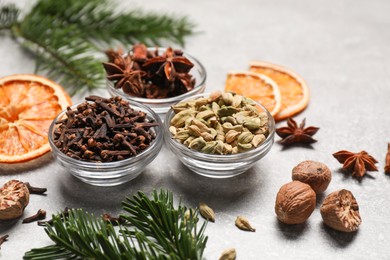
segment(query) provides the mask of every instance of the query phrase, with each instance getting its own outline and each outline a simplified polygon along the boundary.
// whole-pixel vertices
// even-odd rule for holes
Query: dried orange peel
[[[288,69],[281,66],[261,61],[255,61],[250,63],[250,71],[262,74],[267,76],[271,78],[278,85],[281,95],[281,109],[274,117],[276,121],[279,121],[293,116],[299,113],[304,110],[307,106],[309,101],[309,89],[307,85],[304,80],[300,76]]]
[[[281,105],[281,95],[279,89],[277,85],[272,79],[267,76],[258,73],[252,72],[230,72],[227,76],[225,87],[225,91],[230,91],[240,95],[242,95],[252,99],[260,103],[274,116],[280,111]]]
[[[50,149],[48,141],[48,131],[52,121],[62,110],[71,105],[71,100],[62,87],[47,79],[36,75],[20,74],[0,78],[0,163],[16,163],[30,160],[47,153]]]

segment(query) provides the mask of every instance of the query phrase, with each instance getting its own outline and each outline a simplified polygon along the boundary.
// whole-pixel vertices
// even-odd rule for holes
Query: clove
[[[9,236],[7,233],[7,235],[1,236],[0,239],[0,247],[1,249],[1,245],[6,241],[9,241],[7,240]]]
[[[42,188],[36,187],[31,186],[29,182],[25,182],[24,184],[26,185],[31,195],[32,194],[44,194],[47,190],[46,188]]]
[[[39,209],[37,213],[36,214],[31,216],[24,219],[23,218],[22,224],[34,222],[33,221],[41,220],[46,218],[46,212],[45,210]]]
[[[110,223],[114,226],[117,226],[122,224],[126,222],[124,218],[121,216],[117,217],[113,217],[109,214],[108,213],[104,213],[102,216],[103,220],[108,223]]]
[[[51,219],[47,221],[39,221],[37,222],[38,226],[45,226],[52,225],[53,223],[53,219]],[[69,211],[72,209],[67,207],[60,213],[61,218],[64,219],[68,217],[69,215]]]

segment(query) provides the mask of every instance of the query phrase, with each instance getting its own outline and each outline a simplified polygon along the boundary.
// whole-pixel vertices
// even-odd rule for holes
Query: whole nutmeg
[[[347,190],[343,189],[342,190],[336,191],[328,195],[325,199],[321,206],[320,210],[324,223],[328,226],[336,230],[344,232],[353,232],[357,230],[362,221],[359,212],[359,207],[355,198],[351,192]]]
[[[7,220],[16,218],[20,217],[23,213],[24,209],[29,203],[29,198],[30,194],[27,186],[23,182],[16,180],[11,180],[4,184],[0,189],[0,220]]]
[[[305,222],[309,217],[312,213],[315,208],[316,204],[316,195],[313,189],[307,184],[303,183],[299,181],[293,181],[282,186],[278,192],[275,204],[275,212],[278,219],[282,222],[286,224],[299,224]]]
[[[318,194],[324,192],[327,188],[332,178],[332,175],[330,170],[325,164],[320,162],[307,160],[300,163],[292,169],[292,179],[303,182],[311,186],[314,191]]]

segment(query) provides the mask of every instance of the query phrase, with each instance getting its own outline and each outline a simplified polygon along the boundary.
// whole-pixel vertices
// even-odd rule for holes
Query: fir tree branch
[[[158,192],[154,191],[151,199],[141,192],[131,198],[127,198],[123,203],[123,208],[128,214],[122,215],[130,222],[130,227],[120,226],[118,231],[110,224],[80,209],[68,211],[69,215],[62,214],[54,215],[52,224],[45,228],[46,233],[55,244],[41,248],[31,250],[25,253],[24,259],[39,259],[43,260],[56,259],[201,259],[208,239],[204,234],[206,226],[205,222],[200,228],[196,227],[199,220],[197,210],[193,211],[186,217],[187,208],[180,205],[174,208],[173,193],[162,190]]]
[[[170,41],[183,45],[185,37],[193,33],[192,29],[194,25],[184,17],[173,18],[172,16],[144,12],[139,9],[130,11],[116,12],[108,0],[69,0],[65,1],[49,0],[38,0],[38,2],[26,16],[18,20],[19,10],[13,5],[7,5],[0,8],[0,30],[10,30],[13,37],[31,52],[36,55],[37,63],[37,71],[43,71],[50,77],[58,81],[68,89],[72,95],[78,91],[89,90],[104,86],[104,72],[101,62],[106,60],[101,50],[111,45],[117,45],[120,41],[127,49],[132,43],[143,42],[149,45],[159,45],[163,41]]]

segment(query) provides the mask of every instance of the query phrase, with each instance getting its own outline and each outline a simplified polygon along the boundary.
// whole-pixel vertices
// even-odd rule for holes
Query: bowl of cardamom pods
[[[184,99],[200,93],[204,92],[207,73],[201,62],[189,54],[177,49],[157,47],[153,48],[147,47],[143,44],[135,44],[127,54],[121,50],[115,51],[111,50],[106,52],[109,61],[103,65],[106,72],[107,84],[107,90],[113,96],[119,96],[127,100],[139,102],[149,107],[163,119],[171,106]]]
[[[60,113],[54,120],[49,129],[48,137],[53,156],[59,164],[63,166],[67,172],[86,183],[97,186],[115,186],[129,181],[141,174],[147,165],[153,161],[161,149],[163,142],[163,135],[162,122],[158,115],[145,105],[135,102],[129,102],[119,97],[104,98],[97,96],[90,96],[85,98],[86,101],[70,107]]]
[[[172,152],[177,155],[178,159],[192,171],[200,175],[213,178],[228,178],[244,173],[268,153],[274,143],[275,125],[273,117],[261,104],[243,96],[232,93],[215,92],[210,94],[199,94],[183,100],[175,105],[167,112],[164,122],[164,140]]]

